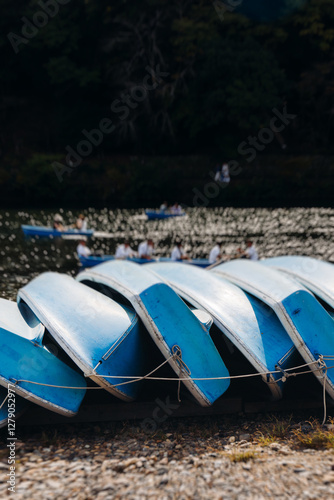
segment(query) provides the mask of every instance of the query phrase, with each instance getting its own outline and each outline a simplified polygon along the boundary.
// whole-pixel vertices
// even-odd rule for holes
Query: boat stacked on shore
[[[276,400],[282,398],[290,376],[298,372],[300,365],[320,382],[329,396],[334,399],[334,371],[330,369],[334,358],[334,265],[305,257],[280,257],[257,262],[241,259],[218,265],[209,270],[184,263],[154,262],[140,266],[135,262],[110,260],[80,273],[76,279],[62,274],[47,272],[34,279],[18,292],[17,303],[0,298],[0,427],[6,426],[12,403],[9,388],[15,393],[17,413],[24,410],[28,401],[63,415],[71,416],[77,413],[88,389],[100,389],[123,401],[146,400],[150,397],[150,382],[158,383],[158,390],[177,391],[178,397],[194,399],[201,406],[208,407],[235,390],[237,380],[246,393],[257,379],[255,398]]]

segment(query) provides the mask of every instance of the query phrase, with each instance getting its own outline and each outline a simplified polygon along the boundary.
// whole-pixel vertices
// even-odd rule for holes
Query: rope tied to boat
[[[328,359],[334,359],[334,356],[318,354],[318,363],[319,367],[323,372],[323,401],[324,415],[322,423],[323,426],[326,422],[327,416],[326,393],[327,373],[328,368],[325,362],[325,358]]]
[[[285,371],[281,366],[277,365],[275,365],[275,369],[280,373],[282,374],[282,377],[279,379],[274,381],[273,383],[278,383],[276,382],[282,381],[283,383],[286,382],[287,379],[292,376],[296,376],[296,373],[291,373],[291,374]]]
[[[181,380],[182,372],[185,372],[190,378],[191,374],[191,371],[187,365],[182,358],[182,350],[177,344],[172,347],[172,351],[173,355],[172,358],[174,358],[179,366],[179,368],[178,391],[177,392],[178,402],[181,402],[180,394],[181,386]]]
[[[0,410],[1,410],[8,399],[9,397],[9,391],[6,396],[0,406]],[[14,385],[13,383],[12,385],[16,386],[18,382],[19,381],[14,381]],[[8,387],[9,389],[9,385],[8,383]]]
[[[144,376],[110,375],[105,375],[93,373],[91,375],[98,378],[129,379],[118,384],[110,384],[112,388],[129,384],[143,380],[170,381],[177,381],[180,385],[180,382],[189,380],[191,372],[182,358],[182,352],[179,346],[176,345],[171,356],[153,370]],[[315,365],[318,365],[318,369],[323,370],[323,395],[324,417],[323,424],[325,423],[327,411],[326,404],[326,394],[327,372],[334,368],[334,365],[327,366],[324,359],[334,360],[334,355],[318,355],[318,359],[314,361],[283,370],[278,365],[276,370],[268,372],[262,372],[249,374],[218,377],[191,377],[191,381],[202,381],[225,380],[248,378],[259,376],[267,376],[271,374],[275,374],[284,373],[283,377],[294,377],[305,374],[310,374],[311,370],[306,370],[298,372],[293,371],[300,369],[314,366],[313,371],[315,371]],[[180,376],[176,378],[174,377],[152,377],[153,373],[173,359],[177,359],[180,369]],[[48,384],[29,380],[19,379],[14,381],[16,385],[20,383],[28,383],[47,387],[77,390],[101,390],[105,388],[101,386],[91,387],[76,387]],[[187,377],[181,377],[181,371],[187,372]],[[5,402],[5,400],[0,407],[0,410]],[[274,383],[280,381],[278,378]]]
[[[0,411],[9,397],[9,392],[4,399],[0,406]]]
[[[141,381],[146,379],[153,380],[176,380],[180,381],[186,379],[178,377],[177,379],[157,377],[151,377],[151,375],[157,371],[166,364],[170,362],[172,359],[176,359],[180,367],[180,375],[181,377],[182,371],[186,372],[190,377],[191,371],[182,358],[182,350],[178,345],[174,345],[171,350],[172,352],[171,356],[164,361],[159,365],[147,374],[143,376],[124,376],[96,374],[95,370],[99,365],[101,363],[98,363],[93,372],[84,374],[85,377],[93,377],[102,378],[109,379],[107,378],[120,379],[130,379],[124,382],[120,382],[119,384],[109,384],[113,387],[117,387]],[[90,389],[89,387],[86,389]]]
[[[98,378],[129,379],[129,381],[114,385],[114,386],[132,383],[142,380],[169,381],[177,381],[179,380],[184,381],[189,380],[189,377],[152,377],[151,375],[161,367],[171,360],[175,356],[173,355],[167,359],[157,367],[149,373],[143,376],[125,375],[108,375],[92,373],[86,376],[93,376]],[[230,380],[235,379],[248,378],[260,376],[265,376],[269,374],[273,374],[282,373],[278,370],[269,371],[249,374],[215,377],[191,377],[191,380],[196,381]],[[17,379],[14,383],[27,383],[49,387],[69,389],[79,389],[83,390],[90,389],[103,389],[103,387],[77,387],[58,385],[49,384],[23,379]],[[308,363],[287,369],[284,372],[289,376],[296,376],[311,373],[309,369],[301,372],[291,373],[286,373],[289,371],[300,369],[307,366],[318,364],[318,360],[313,362]],[[327,370],[333,369],[334,365],[326,367]]]

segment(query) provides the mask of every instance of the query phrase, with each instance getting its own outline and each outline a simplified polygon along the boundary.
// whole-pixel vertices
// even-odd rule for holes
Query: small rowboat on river
[[[181,262],[187,264],[191,264],[200,267],[204,268],[209,266],[209,262],[208,259],[193,259],[185,260],[173,261],[169,258],[145,259],[137,257],[130,257],[125,260],[138,264],[146,264],[154,262]],[[86,268],[93,267],[104,262],[116,260],[115,256],[109,255],[101,255],[103,256],[95,255],[91,255],[87,257],[81,256],[78,257],[82,266]]]
[[[156,220],[172,218],[185,216],[186,214],[185,212],[179,213],[174,213],[156,210],[145,210],[146,215],[149,221],[150,220]]]
[[[51,227],[45,226],[21,225],[21,227],[25,236],[36,237],[34,236],[43,237],[62,237],[63,235],[67,235],[84,236],[89,237],[93,236],[94,231],[90,230],[82,231],[74,228],[70,229],[65,229],[64,231],[60,231]]]

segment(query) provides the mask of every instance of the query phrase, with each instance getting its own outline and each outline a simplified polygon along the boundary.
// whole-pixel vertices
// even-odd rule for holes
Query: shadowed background
[[[334,0],[227,1],[223,2],[175,0],[69,0],[64,6],[53,1],[0,0],[1,14],[0,127],[0,180],[1,202],[4,206],[86,205],[133,206],[156,205],[166,198],[172,203],[177,199],[193,206],[193,187],[202,188],[210,179],[209,172],[225,160],[236,160],[243,165],[242,173],[233,178],[230,187],[210,201],[210,205],[315,205],[332,203],[334,84]],[[73,152],[85,137],[82,132],[95,130],[103,118],[111,119],[115,129],[104,137],[68,176],[65,172],[60,183],[52,166],[54,160],[64,165],[69,146]],[[239,145],[269,125],[275,108],[281,111],[285,108],[297,117],[281,132],[277,132],[251,162],[238,151]],[[147,68],[164,74],[156,88],[149,91],[143,100],[128,99],[148,75]],[[43,23],[36,14],[49,8],[52,13],[52,3],[57,14],[46,16],[46,24],[38,28],[33,24]],[[120,111],[122,104],[129,112]]]

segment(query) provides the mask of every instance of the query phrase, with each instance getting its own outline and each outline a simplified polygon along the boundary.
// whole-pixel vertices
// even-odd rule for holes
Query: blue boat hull
[[[295,360],[296,348],[274,313],[270,314],[260,301],[246,294],[240,289],[219,276],[212,273],[208,273],[200,269],[183,265],[163,264],[148,264],[148,269],[168,282],[181,297],[193,306],[202,308],[211,315],[215,324],[226,336],[244,355],[257,371],[261,373],[276,371],[276,365],[286,368],[292,367]],[[283,383],[277,381],[282,378],[280,374],[262,375],[274,399],[282,398]]]
[[[74,415],[78,410],[86,391],[86,382],[83,377],[55,356],[52,352],[53,347],[42,345],[44,329],[40,329],[35,317],[31,313],[32,328],[27,324],[16,303],[1,299],[0,304],[0,384],[6,388],[11,384],[15,384],[15,393],[35,403],[58,413],[68,416]],[[75,387],[79,389],[65,389],[51,386]]]
[[[51,227],[42,226],[22,225],[21,227],[25,236],[36,237],[34,236],[43,237],[61,237],[65,235],[85,236],[89,237],[93,236],[94,231],[92,230],[82,231],[74,229],[69,229],[62,231],[55,230]]]
[[[84,257],[80,256],[79,260],[82,266],[83,267],[88,268],[93,267],[100,264],[105,262],[110,261],[116,260],[114,256],[108,255],[100,256],[90,255],[92,256]],[[124,259],[126,260],[140,265],[144,264],[148,264],[154,262],[174,262],[170,258],[148,259],[143,259],[135,257]],[[193,259],[188,261],[184,261],[180,260],[175,262],[180,262],[189,264],[204,268],[208,267],[210,265],[208,259]]]
[[[183,213],[179,214],[175,214],[163,212],[148,210],[145,211],[148,220],[158,220],[172,218],[185,216],[187,214]]]
[[[293,342],[306,363],[310,363],[310,368],[321,384],[324,384],[324,370],[316,364],[321,354],[325,359],[334,355],[334,323],[333,319],[312,294],[298,282],[278,271],[258,263],[244,260],[239,260],[220,265],[210,271],[220,274],[266,303],[276,314]],[[332,369],[327,372],[326,389],[329,395],[334,399],[334,373]]]
[[[115,260],[115,257],[111,255],[107,255],[99,256],[92,255],[87,257],[79,256],[79,260],[82,266],[82,267],[89,268],[111,260]],[[152,260],[133,257],[134,258],[130,258],[124,259],[138,264],[146,264],[150,262],[152,262]]]
[[[132,309],[122,306],[92,289],[79,283],[69,276],[55,273],[44,273],[33,280],[19,291],[19,300],[24,300],[58,343],[82,371],[96,383],[117,397],[125,401],[130,401],[136,398],[140,390],[140,383],[126,383],[129,379],[120,377],[143,376],[147,371],[147,359],[145,347],[146,333],[141,326],[137,316]]]
[[[229,386],[228,372],[207,330],[192,312],[170,287],[154,276],[142,266],[124,261],[111,261],[81,273],[77,277],[78,281],[97,283],[104,285],[119,293],[129,301],[137,312],[154,341],[177,374],[184,378],[184,383],[202,406],[207,406],[211,404],[226,391]],[[215,378],[227,376],[227,380],[194,380],[198,378]],[[182,361],[176,355],[178,351],[182,357]]]

